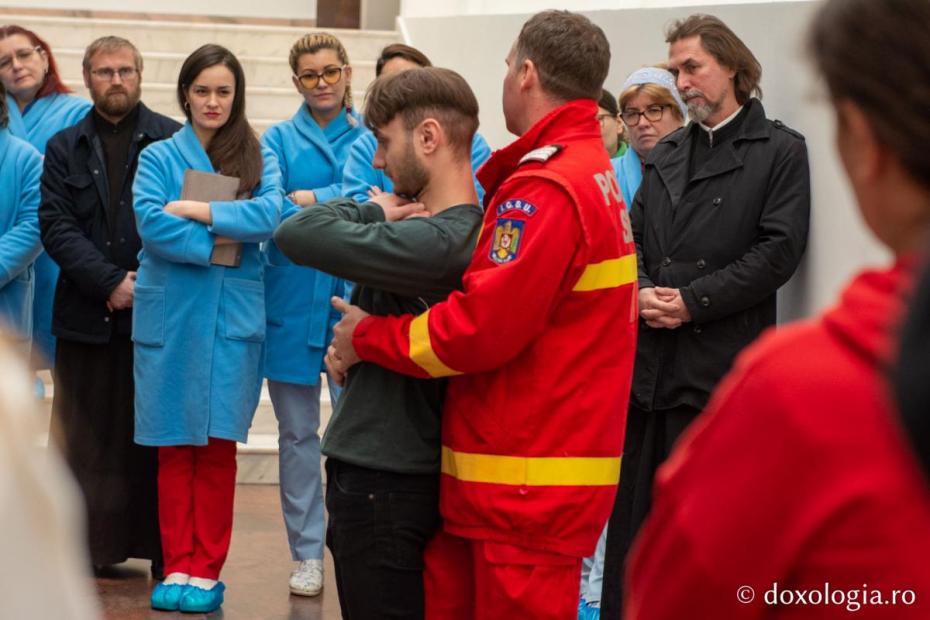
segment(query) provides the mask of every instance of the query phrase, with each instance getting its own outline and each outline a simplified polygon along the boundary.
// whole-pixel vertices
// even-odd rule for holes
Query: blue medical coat
[[[642,168],[640,159],[636,153],[632,148],[628,148],[622,156],[615,158],[611,160],[626,206],[627,210],[631,209],[635,195],[642,181]]]
[[[364,202],[368,200],[368,191],[371,186],[377,187],[387,192],[393,191],[393,182],[379,169],[375,169],[372,164],[377,145],[376,139],[373,133],[367,129],[350,148],[343,175],[343,195],[359,202]],[[490,147],[481,135],[476,133],[473,139],[471,158],[473,170],[475,173],[491,155]],[[484,190],[475,177],[475,184],[478,195],[479,205],[483,202]]]
[[[264,272],[259,244],[270,237],[279,222],[283,193],[278,162],[270,150],[263,148],[263,176],[251,199],[211,203],[212,226],[166,213],[163,206],[180,197],[186,169],[216,172],[189,123],[169,139],[153,144],[142,150],[133,187],[136,222],[143,246],[135,289],[133,318],[136,442],[143,445],[205,445],[210,437],[244,442],[260,395],[262,350],[265,337]],[[215,236],[220,235],[243,241],[241,266],[233,268],[209,264]]]
[[[44,155],[47,142],[56,133],[79,122],[92,109],[92,104],[85,99],[71,95],[55,93],[32,101],[21,114],[15,99],[7,94],[7,105],[9,112],[9,129],[14,136],[27,141]],[[35,262],[35,274],[33,312],[33,344],[50,367],[54,363],[55,339],[51,332],[52,313],[54,294],[59,272],[57,264],[43,251]]]
[[[7,128],[1,128],[0,133],[0,228],[0,323],[0,332],[17,341],[29,342],[32,334],[32,313],[34,278],[34,261],[41,251],[37,211],[40,200],[39,186],[42,169],[42,156],[30,144],[13,136]]]
[[[323,366],[323,357],[332,335],[332,327],[341,317],[330,305],[332,295],[345,296],[347,285],[346,281],[313,269],[294,265],[271,240],[264,245],[266,265],[266,303],[267,323],[264,374],[269,380],[305,385],[317,385]],[[284,189],[288,193],[297,190],[313,190],[319,203],[342,195],[342,173],[348,149],[364,130],[357,115],[343,111],[322,130],[314,119],[306,105],[302,104],[292,119],[270,127],[262,137],[262,143],[274,152],[281,168]],[[285,198],[281,221],[300,211],[300,207]]]

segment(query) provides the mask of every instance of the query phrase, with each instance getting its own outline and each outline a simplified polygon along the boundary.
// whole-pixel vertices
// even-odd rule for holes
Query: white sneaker
[[[291,593],[302,596],[315,596],[319,595],[323,587],[323,560],[304,560],[299,562],[298,566],[292,573],[289,580],[289,587]]]

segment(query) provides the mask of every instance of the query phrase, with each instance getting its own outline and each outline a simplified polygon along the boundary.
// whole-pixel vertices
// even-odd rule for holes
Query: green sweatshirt
[[[397,222],[385,222],[381,208],[372,203],[359,204],[347,199],[338,199],[309,207],[284,221],[273,235],[276,245],[293,261],[356,283],[351,302],[374,315],[420,314],[461,287],[461,278],[470,261],[484,214],[477,205],[455,205],[429,218],[414,218]],[[365,361],[350,369],[345,386],[323,438],[322,451],[325,455],[359,466],[401,473],[439,473],[440,464],[440,418],[446,380],[410,378]]]

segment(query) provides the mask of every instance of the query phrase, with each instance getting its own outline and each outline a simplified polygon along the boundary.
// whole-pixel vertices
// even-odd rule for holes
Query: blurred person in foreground
[[[31,380],[17,343],[0,336],[0,619],[44,619],[93,620],[101,617],[88,571],[89,563],[83,543],[83,520],[80,495],[57,451],[40,447],[41,432],[37,420],[40,416],[31,391]]]
[[[930,615],[930,490],[902,429],[886,377],[914,270],[930,226],[930,158],[925,154],[930,132],[925,116],[930,104],[930,4],[923,0],[830,0],[818,11],[809,35],[809,45],[816,67],[824,79],[837,120],[836,148],[866,225],[896,257],[891,266],[862,272],[847,285],[837,305],[817,318],[768,333],[740,356],[696,424],[689,430],[657,476],[654,506],[629,563],[625,617],[632,620],[694,618],[927,619]],[[893,88],[897,82],[921,87]]]

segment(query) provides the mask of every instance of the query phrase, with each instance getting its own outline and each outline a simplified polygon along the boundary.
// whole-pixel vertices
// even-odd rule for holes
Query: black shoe
[[[158,560],[153,560],[151,563],[151,569],[150,567],[151,576],[154,580],[159,581],[163,581],[165,577],[164,572],[164,565],[162,561]]]

